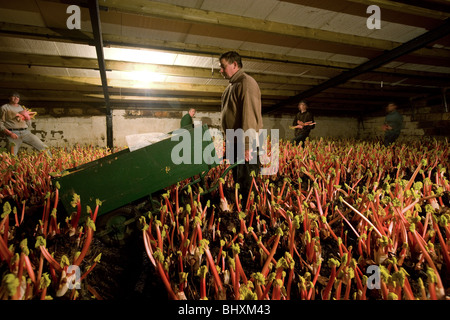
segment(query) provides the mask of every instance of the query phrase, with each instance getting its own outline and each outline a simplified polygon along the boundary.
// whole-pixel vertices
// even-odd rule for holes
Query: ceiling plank
[[[394,60],[399,57],[438,39],[450,33],[450,18],[448,18],[442,25],[392,50],[353,69],[342,73],[336,77],[330,79],[319,85],[279,103],[272,107],[273,108],[266,109],[265,113],[269,113],[274,111],[283,106],[291,104],[295,104],[302,99],[310,97],[327,89],[341,84],[361,74],[374,69],[387,63]]]
[[[219,47],[193,44],[169,41],[163,41],[146,38],[133,37],[110,34],[103,34],[104,46],[110,46],[132,48],[144,48],[169,52],[218,57],[221,53],[237,49],[233,48]],[[51,29],[37,26],[33,27],[22,25],[0,22],[0,32],[3,36],[22,37],[32,39],[46,40],[93,45],[93,34],[88,32],[81,32],[67,33],[67,36],[60,36],[68,30]],[[239,50],[240,55],[246,60],[285,64],[286,63],[299,64],[307,66],[322,67],[326,69],[335,69],[346,70],[354,68],[357,64],[327,59],[322,59],[270,53],[266,52],[247,50]],[[426,59],[421,55],[420,61],[426,61],[428,65],[450,66],[450,53],[446,50],[441,49],[439,55],[444,58],[436,59]]]
[[[370,17],[367,13],[367,8],[371,5],[377,5],[381,8],[382,20],[384,22],[390,22],[429,29],[433,28],[439,24],[444,19],[450,16],[437,10],[425,10],[412,6],[408,6],[404,5],[403,7],[392,5],[392,1],[376,1],[342,0],[338,1],[334,0],[324,0],[320,1],[308,0],[281,0],[279,1],[284,2],[327,10],[362,17]]]
[[[421,7],[406,4],[388,0],[347,0],[345,1],[361,4],[368,6],[373,5],[378,5],[380,8],[405,13],[431,18],[443,20],[450,17],[450,13],[437,10],[428,9]]]
[[[36,66],[43,66],[61,68],[70,68],[98,70],[98,60],[91,58],[84,58],[68,56],[44,55],[40,54],[14,53],[0,51],[0,64],[15,65],[25,65],[29,67]],[[119,71],[143,71],[175,76],[192,77],[214,79],[223,79],[219,72],[212,73],[210,68],[193,67],[174,65],[166,65],[113,60],[105,60],[105,66],[106,70]],[[373,71],[380,75],[381,80],[383,75],[387,76],[408,77],[420,79],[428,79],[432,78],[437,81],[441,81],[447,83],[450,81],[448,75],[444,73],[419,71],[409,70],[405,69],[381,67]],[[272,83],[286,83],[304,85],[316,85],[323,81],[313,77],[309,77],[308,73],[314,73],[314,71],[310,71],[300,77],[296,75],[285,75],[267,74],[255,72],[249,72],[260,81]]]
[[[382,50],[390,50],[402,44],[401,43],[385,40],[342,33],[294,25],[259,19],[228,14],[172,5],[170,4],[145,0],[130,0],[126,1],[118,0],[103,0],[102,5],[112,10],[154,17],[199,24],[204,24],[212,26],[222,26],[257,32],[308,39],[315,41],[323,41],[343,45]],[[425,56],[443,56],[448,57],[448,52],[439,50],[421,49],[414,53]]]

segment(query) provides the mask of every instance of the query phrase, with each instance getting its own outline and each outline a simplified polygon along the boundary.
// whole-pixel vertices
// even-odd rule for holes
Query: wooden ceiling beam
[[[376,5],[383,9],[386,9],[403,13],[409,14],[442,20],[450,17],[450,12],[442,11],[438,9],[432,9],[421,7],[399,2],[388,0],[346,0],[346,1],[365,5],[369,6],[370,5]],[[433,7],[436,8],[437,6]]]
[[[17,65],[25,65],[29,67],[36,66],[42,66],[60,68],[68,68],[87,69],[98,70],[98,60],[91,58],[85,58],[62,56],[32,54],[18,53],[0,52],[0,64]],[[161,65],[111,60],[105,60],[105,66],[107,70],[128,72],[133,71],[143,71],[175,76],[214,79],[223,79],[219,72],[211,73],[211,69],[207,68],[190,67],[170,65]],[[307,76],[309,75],[295,76],[282,75],[248,72],[260,83],[299,85],[305,85],[310,86],[317,85],[326,80]],[[435,80],[438,85],[440,80],[443,85],[449,85],[449,79],[445,74],[426,72],[419,72],[386,68],[380,68],[380,80],[385,74],[385,77],[406,77],[431,79]],[[348,87],[359,87],[359,83],[349,83]],[[390,81],[385,81],[388,86]]]
[[[179,42],[155,40],[147,38],[133,37],[111,34],[103,34],[103,39],[105,46],[110,46],[130,48],[143,48],[175,53],[179,53],[213,57],[219,57],[221,53],[233,50],[236,48],[217,47],[213,46],[192,44]],[[18,37],[41,40],[46,40],[70,43],[93,45],[93,34],[88,32],[78,33],[68,33],[67,36],[60,36],[65,30],[35,26],[31,26],[19,24],[0,22],[0,34],[4,36]],[[242,57],[248,60],[276,63],[290,63],[314,66],[326,68],[347,69],[354,67],[354,64],[350,63],[328,60],[309,58],[287,55],[275,54],[263,52],[247,50],[239,50]]]
[[[424,34],[409,41],[404,44],[373,59],[349,71],[341,73],[341,74],[322,83],[321,84],[290,98],[285,101],[281,101],[265,112],[272,112],[285,105],[294,104],[301,100],[315,95],[325,90],[342,84],[362,74],[377,68],[399,57],[426,45],[446,35],[450,32],[450,18],[448,18],[438,27]]]
[[[11,84],[15,83],[23,85],[27,84],[28,86],[39,87],[51,85],[54,90],[60,87],[82,86],[86,88],[91,87],[100,89],[102,84],[100,78],[84,77],[62,76],[50,76],[31,74],[22,74],[0,73],[0,84]],[[201,94],[215,93],[221,95],[226,88],[226,85],[204,85],[180,83],[168,83],[150,82],[142,83],[132,80],[109,79],[108,84],[110,89],[118,88],[139,89],[150,92],[154,90],[172,92],[182,91],[189,92],[197,92]],[[268,96],[275,96],[286,97],[298,93],[298,91],[294,90],[261,89],[262,94]]]
[[[381,10],[382,22],[391,22],[429,29],[436,26],[436,24],[450,15],[439,10],[423,10],[423,8],[405,5],[401,6],[392,3],[394,1],[350,0],[339,0],[341,1],[331,0],[314,1],[308,0],[280,0],[281,2],[285,2],[300,5],[312,7],[356,16],[368,18],[367,9],[370,5],[378,5]]]
[[[241,30],[245,30],[308,39],[316,41],[324,41],[344,45],[375,49],[384,51],[393,49],[402,44],[397,42],[348,34],[282,23],[271,21],[216,12],[203,10],[146,0],[103,0],[102,5],[112,10],[140,15],[206,25],[227,27]],[[417,50],[414,54],[425,56],[433,56],[448,57],[448,50],[435,50],[424,48]]]
[[[219,47],[203,45],[203,46],[178,42],[163,41],[146,38],[132,37],[110,34],[103,34],[104,46],[110,46],[130,48],[142,48],[182,54],[212,57],[219,57],[221,53],[236,49],[234,48]],[[93,35],[88,32],[81,32],[67,33],[67,30],[50,29],[36,26],[32,27],[24,25],[5,23],[0,23],[0,34],[4,36],[19,37],[33,39],[90,45],[93,45]],[[248,61],[254,61],[283,64],[289,63],[319,68],[328,69],[349,70],[357,66],[357,64],[326,59],[320,59],[278,54],[248,50],[238,50],[243,58]],[[428,65],[437,65],[442,66],[443,59],[427,59],[423,59]],[[448,50],[441,49],[439,56],[445,57],[445,61],[450,62]],[[65,32],[68,36],[60,36]]]

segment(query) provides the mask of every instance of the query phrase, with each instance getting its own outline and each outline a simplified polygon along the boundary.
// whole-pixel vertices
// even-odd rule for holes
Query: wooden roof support
[[[263,110],[264,114],[272,112],[284,106],[295,104],[302,100],[315,95],[325,90],[339,85],[355,77],[364,73],[375,69],[404,55],[414,51],[447,35],[450,33],[450,18],[448,18],[440,26],[421,35],[377,57],[362,64],[355,68],[345,72],[314,87],[277,104],[270,108]]]

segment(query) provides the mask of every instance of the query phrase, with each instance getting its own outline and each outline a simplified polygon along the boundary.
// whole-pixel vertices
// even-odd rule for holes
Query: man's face
[[[196,112],[196,110],[195,109],[191,109],[190,111],[189,109],[189,113],[191,117],[194,117]]]
[[[11,96],[10,99],[10,103],[13,104],[18,104],[20,100],[20,98],[16,96]]]
[[[301,112],[305,112],[307,109],[307,107],[305,103],[300,103],[298,106],[298,107]]]
[[[395,110],[396,108],[397,107],[393,104],[388,104],[387,108],[386,108],[388,113],[389,113]]]
[[[225,79],[229,79],[238,71],[238,67],[236,62],[234,62],[230,64],[228,62],[226,59],[221,59],[220,62],[220,72]]]

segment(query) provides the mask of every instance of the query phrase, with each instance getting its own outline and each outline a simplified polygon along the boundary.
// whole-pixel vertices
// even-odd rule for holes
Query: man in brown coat
[[[256,81],[242,70],[243,64],[240,56],[237,52],[231,51],[225,53],[220,56],[220,71],[224,78],[229,79],[229,84],[222,95],[222,110],[221,115],[222,123],[222,127],[226,134],[226,139],[227,157],[231,163],[242,162],[233,168],[233,176],[235,183],[239,183],[243,199],[247,199],[252,180],[251,173],[253,170],[258,176],[260,167],[260,162],[256,152],[257,148],[258,133],[263,127],[263,123],[261,111],[261,94],[260,89]],[[229,152],[234,151],[231,156]],[[239,132],[244,134],[239,136]]]

